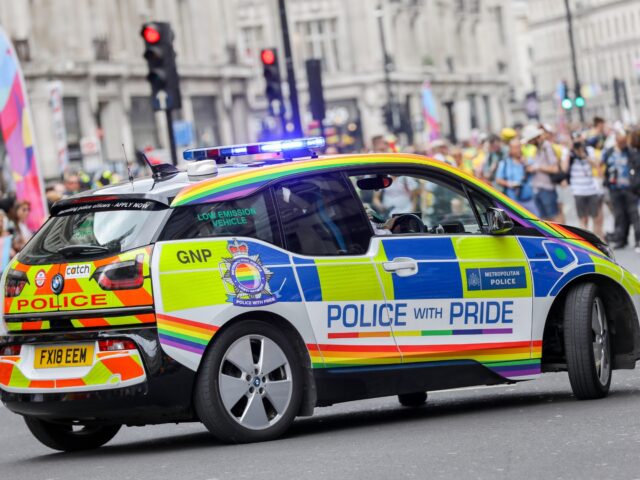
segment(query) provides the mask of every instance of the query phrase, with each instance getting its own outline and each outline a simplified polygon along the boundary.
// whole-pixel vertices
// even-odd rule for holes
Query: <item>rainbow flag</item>
[[[47,214],[47,207],[44,198],[43,185],[39,170],[35,152],[32,131],[32,125],[27,94],[24,84],[24,80],[16,53],[4,30],[0,29],[0,127],[8,156],[17,199],[30,201],[31,207],[31,212],[27,222],[29,228],[35,231],[42,225]]]

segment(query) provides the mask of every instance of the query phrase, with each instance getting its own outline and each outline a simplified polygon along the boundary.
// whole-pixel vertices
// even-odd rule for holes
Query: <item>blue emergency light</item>
[[[325,139],[322,137],[310,137],[303,138],[238,145],[198,148],[185,150],[183,154],[184,160],[189,161],[214,160],[218,162],[230,157],[263,154],[281,154],[286,158],[292,158],[314,154],[314,150],[325,147]]]

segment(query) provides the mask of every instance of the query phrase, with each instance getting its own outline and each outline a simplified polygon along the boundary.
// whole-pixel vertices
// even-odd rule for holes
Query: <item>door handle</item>
[[[414,259],[406,257],[399,257],[394,259],[391,261],[383,263],[383,267],[385,271],[397,274],[400,277],[405,277],[413,275],[418,272],[418,264]]]

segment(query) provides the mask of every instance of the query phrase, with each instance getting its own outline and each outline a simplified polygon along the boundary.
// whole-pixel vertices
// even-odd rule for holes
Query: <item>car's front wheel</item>
[[[121,425],[81,425],[77,426],[69,423],[59,423],[48,421],[33,417],[24,417],[26,425],[32,434],[44,445],[55,450],[66,451],[76,451],[93,449],[98,448],[110,441],[120,430]]]
[[[593,399],[605,397],[608,393],[610,386],[612,374],[612,356],[609,326],[605,306],[597,286],[592,283],[582,283],[572,288],[567,295],[564,312],[564,339],[568,373],[574,395],[579,399]]]
[[[287,335],[280,330],[265,322],[249,320],[236,323],[217,335],[212,346],[206,353],[198,377],[194,401],[199,418],[212,433],[221,440],[231,442],[252,442],[273,439],[284,433],[291,425],[299,409],[302,397],[303,370],[296,351]]]

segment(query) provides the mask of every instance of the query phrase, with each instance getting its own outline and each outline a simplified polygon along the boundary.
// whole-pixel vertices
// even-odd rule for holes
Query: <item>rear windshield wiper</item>
[[[111,251],[107,248],[102,246],[96,245],[68,245],[58,249],[55,253],[61,254],[64,256],[68,256],[76,254],[82,255],[86,255],[108,253]]]

